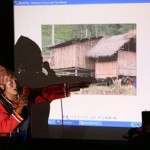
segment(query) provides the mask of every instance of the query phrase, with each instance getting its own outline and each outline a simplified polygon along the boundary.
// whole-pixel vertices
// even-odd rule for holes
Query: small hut
[[[66,75],[67,76],[73,76],[92,77],[93,74],[95,70],[95,62],[94,62],[90,60],[86,57],[87,51],[96,44],[99,39],[103,37],[94,37],[90,38],[78,39],[73,39],[69,41],[68,41],[55,45],[47,47],[50,49],[49,58],[48,60],[48,55],[45,55],[43,52],[43,59],[46,60],[46,58],[49,62],[51,69],[53,69],[56,73],[57,75],[62,76]]]
[[[124,76],[136,76],[136,31],[135,30],[131,31],[128,31],[130,32],[120,35],[110,36],[106,36],[100,39],[87,53],[86,57],[95,61],[95,77],[97,80],[100,79],[105,79],[109,77],[111,78],[115,77]]]

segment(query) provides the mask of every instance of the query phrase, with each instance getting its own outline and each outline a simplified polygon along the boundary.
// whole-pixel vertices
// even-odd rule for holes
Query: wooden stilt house
[[[49,59],[47,59],[49,62],[51,69],[55,70],[56,74],[59,76],[65,76],[63,75],[70,76],[74,76],[91,77],[94,75],[95,69],[95,63],[96,62],[92,61],[86,57],[87,52],[90,48],[94,46],[101,37],[95,38],[97,37],[92,37],[94,38],[75,39],[68,41],[52,46],[49,47],[50,51],[49,55]],[[46,59],[47,55],[44,55],[43,53],[43,59]]]
[[[135,30],[121,35],[110,36],[106,36],[102,38],[88,51],[86,56],[90,59],[92,59],[95,63],[95,77],[97,80],[101,79],[105,79],[109,77],[111,78],[115,77],[124,76],[132,76],[136,77],[136,32]]]

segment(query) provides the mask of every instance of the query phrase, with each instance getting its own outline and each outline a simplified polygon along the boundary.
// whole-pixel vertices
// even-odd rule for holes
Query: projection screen
[[[19,76],[20,72],[28,69],[32,72],[36,69],[41,61],[43,66],[48,64],[50,69],[40,68],[45,75],[49,74],[50,84],[68,83],[73,84],[80,83],[88,83],[87,87],[79,88],[72,88],[70,97],[55,100],[50,103],[42,104],[37,104],[37,106],[33,106],[33,124],[35,124],[33,130],[33,137],[53,138],[90,139],[123,140],[123,136],[129,128],[141,127],[142,121],[141,112],[150,110],[149,90],[150,78],[150,70],[148,66],[150,63],[150,44],[149,40],[150,30],[149,31],[150,23],[149,15],[150,13],[150,1],[125,0],[121,1],[113,0],[107,1],[101,0],[90,0],[86,1],[70,0],[14,0],[14,29],[15,41],[14,45],[19,42],[20,46],[19,52],[15,49],[14,58],[15,56],[15,73]],[[27,80],[35,80],[30,76],[25,79],[19,78],[22,85],[27,84]],[[46,127],[42,126],[43,117],[46,121]],[[25,39],[29,42],[25,43],[20,41]],[[34,44],[37,49],[33,52]],[[42,83],[43,79],[35,83]],[[28,63],[25,67],[22,64]],[[43,129],[48,127],[48,131]],[[39,123],[34,123],[35,120]]]

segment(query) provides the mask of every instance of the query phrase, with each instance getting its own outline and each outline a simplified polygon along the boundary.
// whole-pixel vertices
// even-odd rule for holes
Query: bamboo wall
[[[95,78],[98,79],[104,79],[108,77],[116,77],[117,75],[117,69],[116,65],[117,67],[117,62],[115,61],[111,61],[113,62],[96,62],[95,67]]]
[[[96,62],[95,65],[95,78],[98,79],[106,79],[108,77],[116,77],[120,75],[131,76],[136,76],[136,54],[135,52],[127,51],[118,51],[118,59],[116,61],[106,62]]]
[[[136,59],[136,53],[131,51],[119,51],[118,54],[118,59],[117,63],[118,69],[118,75],[132,76],[136,76],[136,62],[137,64]]]
[[[52,50],[54,54],[53,65],[50,67],[53,69],[72,68],[71,67],[79,68],[90,69],[95,69],[95,63],[86,57],[86,54],[89,49],[95,44],[95,42],[88,40],[84,42],[79,42],[68,45],[61,47],[57,48],[57,47],[53,49]]]

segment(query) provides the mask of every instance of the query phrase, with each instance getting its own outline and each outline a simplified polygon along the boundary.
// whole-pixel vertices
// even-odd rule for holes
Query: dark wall
[[[0,0],[0,64],[4,66],[13,70],[14,68],[14,32],[13,15],[13,0]]]

